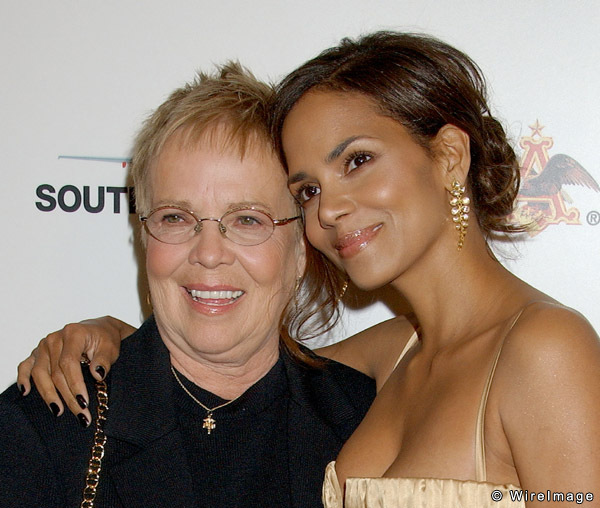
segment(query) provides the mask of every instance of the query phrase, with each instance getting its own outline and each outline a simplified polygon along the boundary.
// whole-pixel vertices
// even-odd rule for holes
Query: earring
[[[449,191],[451,195],[450,201],[452,218],[459,235],[457,247],[459,251],[462,249],[468,225],[470,206],[469,208],[470,200],[468,196],[464,196],[465,190],[465,186],[461,185],[456,179],[452,183],[452,189]]]
[[[339,294],[336,299],[336,304],[337,304],[341,301],[345,294],[347,290],[349,283],[349,278],[346,278]]]
[[[300,289],[302,278],[298,277],[295,282],[294,290],[292,295],[291,304],[292,304],[294,309],[299,309],[300,307],[300,301],[299,299]]]
[[[146,302],[149,308],[152,309],[153,309],[151,298],[150,290],[149,292],[148,290],[146,297]]]

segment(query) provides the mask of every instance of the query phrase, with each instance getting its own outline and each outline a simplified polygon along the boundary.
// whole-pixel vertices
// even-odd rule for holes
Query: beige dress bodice
[[[486,481],[486,472],[484,434],[484,419],[488,396],[504,340],[502,340],[487,378],[479,406],[476,426],[475,447],[476,481],[467,481],[452,479],[426,478],[350,478],[346,479],[345,496],[339,483],[335,468],[335,462],[329,463],[326,469],[322,495],[324,508],[477,508],[525,508],[524,501],[511,501],[511,491],[519,492],[521,487],[510,484],[498,485]],[[396,367],[402,358],[418,341],[416,332],[409,340],[397,361]],[[513,321],[508,331],[512,328],[522,313],[523,308]]]

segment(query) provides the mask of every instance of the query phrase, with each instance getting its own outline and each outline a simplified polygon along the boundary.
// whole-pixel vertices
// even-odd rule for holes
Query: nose
[[[195,237],[190,242],[189,262],[194,265],[199,264],[207,268],[211,269],[223,264],[232,264],[235,258],[235,254],[233,248],[236,246],[221,233],[221,224],[215,219],[204,219],[197,227],[197,231]]]
[[[319,206],[318,210],[319,222],[323,228],[328,228],[333,227],[338,223],[340,219],[349,214],[353,211],[355,207],[353,201],[342,191],[335,187],[325,188],[322,185],[319,197]]]

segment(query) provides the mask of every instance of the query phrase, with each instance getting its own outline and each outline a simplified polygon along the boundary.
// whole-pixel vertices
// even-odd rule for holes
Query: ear
[[[451,124],[446,124],[437,133],[432,143],[433,150],[441,171],[441,176],[447,189],[451,187],[452,181],[458,180],[463,186],[466,182],[471,162],[470,149],[470,139],[468,134],[459,128]]]

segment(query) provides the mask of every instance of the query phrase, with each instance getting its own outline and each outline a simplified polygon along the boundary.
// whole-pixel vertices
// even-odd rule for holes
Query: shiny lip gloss
[[[341,258],[350,258],[363,250],[377,235],[383,226],[384,224],[380,223],[368,227],[351,232],[340,237],[334,246]]]

